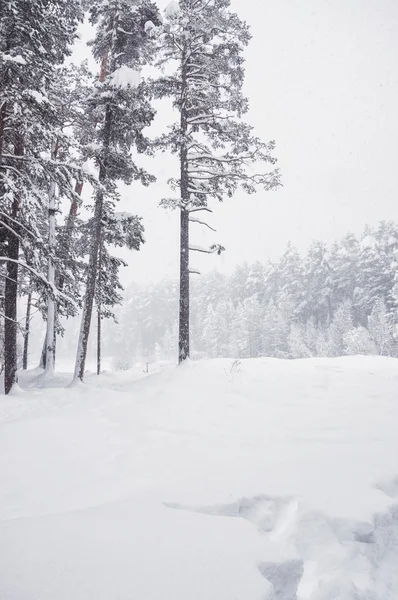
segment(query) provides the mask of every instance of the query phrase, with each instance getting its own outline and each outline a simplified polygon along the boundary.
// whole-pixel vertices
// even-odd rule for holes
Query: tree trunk
[[[181,209],[180,222],[180,290],[179,315],[179,364],[190,356],[190,295],[189,254],[189,213],[186,209]]]
[[[103,206],[103,192],[100,188],[96,195],[92,237],[91,241],[86,289],[83,306],[83,311],[75,365],[74,378],[83,381],[92,314],[97,276],[99,252],[101,241]],[[102,184],[106,181],[106,162],[109,149],[112,127],[112,111],[108,104],[105,117],[104,130],[103,158],[99,170],[99,183]]]
[[[186,55],[187,51],[184,49],[182,60],[182,79],[180,124],[181,134],[180,163],[180,196],[181,200],[180,227],[180,287],[179,310],[179,330],[178,361],[180,363],[190,357],[190,304],[189,245],[189,212],[188,208],[189,198],[188,152],[187,135],[188,125],[187,96]]]
[[[32,293],[30,292],[27,299],[26,315],[25,324],[24,340],[23,355],[23,369],[27,371],[28,365],[28,352],[29,346],[30,324],[31,307],[32,301]]]
[[[101,324],[102,326],[101,313],[101,281],[102,259],[102,247],[103,241],[101,240],[99,249],[98,268],[98,289],[97,300],[98,304],[97,309],[97,375],[99,375],[101,371],[101,335],[102,331]]]
[[[102,324],[101,315],[101,305],[99,305],[97,311],[97,375],[99,375],[101,371],[101,322]]]
[[[55,336],[55,307],[56,301],[53,293],[49,293],[47,300],[47,324],[46,347],[45,370],[46,375],[53,376],[55,357],[55,346],[54,342]],[[55,268],[53,258],[55,250],[56,215],[56,210],[55,206],[56,198],[56,186],[55,182],[51,182],[49,196],[49,249],[48,272],[48,282],[54,291],[55,285]]]
[[[63,240],[63,247],[62,251],[65,258],[68,254],[71,246],[73,229],[77,215],[78,207],[78,201],[74,199],[70,206],[69,213],[67,218]],[[57,278],[57,288],[62,292],[65,282],[65,278],[63,274],[60,274]],[[80,198],[82,193],[83,187],[83,182],[77,181],[75,185],[75,192]]]
[[[8,394],[17,380],[17,335],[18,331],[17,318],[18,269],[19,247],[19,238],[10,231],[8,233],[7,256],[10,259],[7,263],[5,287],[4,312],[5,313],[4,332],[4,382],[5,394]],[[19,210],[19,200],[15,198],[12,205],[12,211],[11,215],[13,219],[17,218]],[[13,222],[13,229],[17,225]]]
[[[82,318],[75,365],[74,378],[83,381],[87,351],[91,322],[97,275],[98,255],[101,233],[101,223],[103,207],[103,195],[102,191],[98,191],[96,196],[92,238],[91,242],[86,289],[84,300]]]
[[[5,350],[4,365],[4,382],[5,394],[9,393],[14,385],[17,381],[17,335],[18,331],[17,314],[18,279],[19,242],[17,221],[19,212],[20,199],[16,193],[15,193],[11,208],[12,226],[15,232],[8,231],[7,240],[7,256],[8,260],[7,263],[5,287],[4,312],[5,316],[4,333],[4,346]],[[23,156],[23,137],[18,133],[15,134],[14,152],[16,156]]]
[[[77,216],[78,206],[77,200],[73,200],[71,204],[65,228],[63,244],[63,254],[66,258],[69,252],[72,238],[72,234],[75,220]],[[46,326],[46,334],[43,343],[39,365],[40,368],[45,369],[46,367],[47,340],[48,332],[48,326]],[[63,274],[59,274],[56,278],[56,286],[59,291],[62,291],[65,283],[65,277]],[[75,185],[75,193],[81,196],[83,188],[83,182],[77,181]],[[55,367],[56,344],[56,334],[54,328],[54,365]]]
[[[76,358],[74,375],[74,379],[79,379],[83,381],[92,314],[97,276],[97,272],[100,246],[102,237],[102,224],[104,197],[102,189],[98,189],[96,195],[93,224],[93,229],[91,241],[86,289],[83,305],[83,311]],[[105,183],[107,176],[107,165],[112,129],[112,110],[109,102],[106,108],[103,132],[103,136],[102,155],[100,163],[98,180],[100,185]],[[101,82],[105,80],[107,74],[115,69],[115,44],[117,39],[118,21],[118,13],[117,10],[113,21],[112,44],[112,48],[107,48],[103,56],[99,78]]]

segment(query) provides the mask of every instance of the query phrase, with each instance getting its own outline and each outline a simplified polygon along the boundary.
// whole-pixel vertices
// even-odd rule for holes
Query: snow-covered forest
[[[249,107],[243,92],[244,66],[243,50],[251,38],[247,24],[231,11],[228,0],[170,2],[162,17],[157,6],[148,0],[100,2],[72,0],[67,6],[60,0],[35,6],[18,1],[5,4],[1,16],[1,103],[0,124],[1,222],[2,311],[4,326],[1,334],[5,393],[9,393],[18,378],[18,333],[24,335],[23,366],[27,366],[32,308],[41,312],[47,324],[40,364],[49,378],[54,370],[58,334],[64,332],[61,318],[76,315],[81,309],[81,326],[76,341],[75,379],[83,380],[94,308],[97,316],[97,372],[101,372],[101,320],[112,315],[113,307],[121,301],[119,271],[124,262],[111,251],[115,246],[138,250],[144,241],[144,225],[140,217],[118,209],[121,184],[130,185],[135,181],[147,187],[157,179],[139,163],[139,155],[157,156],[164,151],[176,155],[180,177],[169,179],[171,195],[159,201],[161,208],[180,211],[180,247],[178,351],[179,363],[190,357],[190,276],[197,271],[190,266],[190,253],[221,254],[225,248],[217,242],[205,248],[191,243],[189,232],[191,223],[212,229],[202,214],[212,213],[211,201],[222,201],[240,189],[249,194],[260,188],[268,191],[281,185],[279,173],[275,168],[274,142],[262,142],[243,118]],[[94,28],[94,38],[88,42],[99,70],[92,74],[86,62],[78,65],[68,60],[77,37],[78,24],[87,18]],[[153,103],[162,99],[172,104],[176,117],[156,138],[146,133],[157,115]],[[18,313],[19,295],[27,296],[25,324]],[[91,187],[91,199],[86,203],[83,188]],[[150,67],[156,75],[144,75]],[[67,203],[66,215],[60,209]]]
[[[384,222],[373,228],[367,227],[358,239],[351,233],[329,247],[320,241],[313,241],[306,255],[302,255],[290,244],[279,261],[239,265],[230,277],[213,271],[194,280],[192,287],[192,342],[193,356],[198,358],[209,357],[253,358],[263,356],[286,358],[305,358],[313,356],[332,356],[367,354],[398,356],[397,313],[398,296],[397,273],[398,249],[398,225],[392,222]],[[135,360],[175,360],[178,325],[177,319],[178,283],[167,279],[152,285],[135,286],[126,289],[124,306],[116,310],[117,324],[108,323],[104,332],[104,343],[117,368],[129,368]]]
[[[398,235],[397,207],[398,122],[398,5],[396,0],[266,0],[0,0],[0,600],[398,600]]]

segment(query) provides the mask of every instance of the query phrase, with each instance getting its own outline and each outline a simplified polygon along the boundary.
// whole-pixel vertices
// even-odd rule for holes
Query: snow
[[[115,87],[115,88],[124,89],[130,86],[133,88],[135,88],[140,84],[141,76],[140,72],[135,70],[131,68],[126,65],[122,65],[112,73],[111,78],[111,85]]]
[[[25,93],[32,97],[38,104],[41,104],[45,102],[48,102],[48,98],[47,98],[41,93],[36,90],[32,89],[30,89],[25,91]]]
[[[154,23],[150,20],[149,20],[145,23],[144,28],[145,32],[150,35],[154,33],[157,29],[157,28]]]
[[[4,62],[11,62],[24,66],[27,64],[26,60],[20,55],[13,56],[8,54],[2,53],[1,57]]]
[[[180,8],[178,0],[172,0],[167,6],[165,10],[165,14],[166,18],[172,19],[176,17],[177,17],[180,12]]]
[[[313,359],[289,361],[271,359],[192,361],[178,368],[163,365],[147,376],[140,367],[130,371],[87,376],[85,385],[66,387],[72,376],[57,374],[43,390],[36,387],[39,371],[20,374],[19,394],[1,399],[0,413],[0,598],[7,600],[88,600],[130,600],[134,597],[143,600],[394,600],[398,599],[398,438],[396,431],[398,419],[398,360],[379,357],[347,357],[339,359]]]
[[[374,237],[370,235],[366,235],[361,241],[360,244],[360,248],[363,249],[376,249],[377,247],[377,243]]]

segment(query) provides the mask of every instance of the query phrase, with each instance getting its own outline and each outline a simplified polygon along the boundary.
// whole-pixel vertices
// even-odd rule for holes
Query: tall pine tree
[[[252,128],[242,119],[248,108],[248,103],[242,92],[244,73],[243,50],[250,40],[249,28],[230,9],[230,0],[180,0],[179,4],[173,1],[166,10],[166,23],[161,37],[162,53],[160,62],[173,72],[157,81],[157,92],[160,97],[169,96],[179,113],[179,119],[159,141],[160,145],[179,155],[180,171],[179,179],[170,179],[171,188],[178,191],[178,198],[164,199],[163,204],[180,210],[180,290],[179,313],[179,363],[190,356],[190,334],[189,330],[190,296],[190,252],[220,253],[224,248],[217,243],[205,249],[190,243],[190,222],[195,221],[207,225],[197,214],[212,211],[208,204],[211,199],[222,200],[233,195],[239,187],[251,194],[259,186],[268,190],[278,186],[279,178],[277,171],[255,171],[256,164],[263,162],[273,165],[275,161],[272,155],[273,143],[265,144],[253,135]]]
[[[154,113],[145,93],[145,83],[140,81],[140,68],[152,59],[153,44],[147,33],[147,22],[158,24],[158,13],[155,5],[146,0],[104,0],[99,2],[92,0],[90,4],[90,20],[96,27],[96,36],[92,43],[94,57],[101,62],[100,79],[91,100],[91,122],[96,123],[91,142],[86,147],[87,157],[94,160],[98,168],[98,183],[94,200],[94,214],[91,220],[91,238],[82,319],[77,352],[74,377],[83,380],[95,292],[104,218],[110,218],[115,211],[115,205],[119,196],[117,186],[118,182],[129,184],[136,179],[147,185],[154,179],[138,166],[133,159],[131,152],[133,145],[140,153],[148,150],[149,146],[142,133],[143,129],[151,123]]]

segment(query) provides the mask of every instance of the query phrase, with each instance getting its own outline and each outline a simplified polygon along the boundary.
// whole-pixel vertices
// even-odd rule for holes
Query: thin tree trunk
[[[101,326],[102,322],[101,315],[101,281],[102,259],[102,245],[103,243],[101,239],[99,250],[98,278],[98,292],[97,296],[98,300],[97,313],[97,375],[99,375],[101,371],[101,338],[102,330]]]
[[[72,237],[73,230],[77,215],[78,207],[78,201],[74,199],[71,203],[66,223],[63,243],[63,247],[62,251],[64,256],[67,256],[71,247]],[[64,285],[65,281],[65,277],[62,273],[57,278],[57,288],[62,292]],[[75,193],[81,197],[83,188],[83,182],[77,181],[75,185]]]
[[[5,351],[4,370],[4,382],[5,394],[9,393],[14,385],[17,381],[17,335],[18,331],[17,314],[18,280],[19,237],[9,230],[7,238],[8,242],[7,247],[7,257],[12,260],[7,261],[5,288],[4,311],[5,316],[4,333],[4,347]],[[18,227],[16,223],[19,212],[20,199],[16,193],[12,203],[11,212],[11,216],[13,220],[13,228],[18,235]],[[23,156],[23,138],[18,132],[15,137],[14,152],[16,156]]]
[[[87,351],[95,292],[97,273],[98,255],[101,233],[101,223],[103,207],[103,196],[102,191],[98,191],[96,196],[95,209],[93,224],[93,229],[88,268],[87,280],[83,308],[82,318],[74,374],[74,378],[83,381]]]
[[[100,188],[96,195],[92,237],[90,250],[86,288],[83,307],[83,311],[75,365],[74,378],[83,381],[92,314],[96,286],[99,251],[101,240],[103,208],[103,193]],[[107,175],[106,168],[106,162],[109,149],[112,126],[112,112],[110,106],[107,106],[104,127],[104,134],[103,157],[99,171],[99,183],[104,184]]]
[[[74,374],[74,379],[79,379],[83,382],[92,314],[97,276],[99,253],[102,235],[102,227],[103,207],[104,199],[103,192],[100,188],[96,194],[93,224],[93,228],[89,258],[87,282],[85,295],[83,305],[83,311],[76,358]],[[112,129],[112,110],[109,103],[106,108],[103,133],[102,159],[100,164],[98,181],[102,184],[106,181],[107,175],[107,165]],[[114,45],[117,36],[118,16],[117,11],[113,22],[112,47],[105,50],[101,65],[99,78],[100,82],[104,81],[108,73],[113,71],[115,64],[115,50]]]
[[[24,340],[23,355],[23,369],[27,371],[28,365],[28,352],[29,346],[30,324],[31,311],[32,299],[32,293],[30,292],[27,299],[26,315],[25,324]]]
[[[189,212],[188,208],[189,196],[188,160],[187,137],[188,124],[187,117],[187,101],[186,50],[184,50],[182,60],[182,76],[181,109],[180,125],[181,133],[180,164],[180,185],[181,209],[180,218],[180,287],[179,310],[179,333],[178,356],[179,364],[188,358],[190,355],[190,330],[189,326],[190,314],[190,307],[189,303],[190,299],[189,250]]]
[[[101,305],[99,305],[97,311],[97,375],[99,375],[101,371],[101,325],[102,321],[101,316]]]
[[[53,375],[55,358],[55,347],[54,343],[55,333],[55,307],[56,301],[54,295],[49,292],[47,300],[47,324],[46,347],[45,372],[48,376]],[[55,182],[51,182],[49,196],[49,249],[48,272],[48,282],[54,291],[55,285],[55,267],[53,257],[55,250],[56,214],[55,201],[56,203],[56,186]]]
[[[64,256],[67,256],[69,252],[72,239],[72,234],[75,221],[77,216],[78,206],[78,201],[74,199],[71,204],[70,207],[65,228],[65,232],[63,244],[63,252]],[[47,338],[48,332],[47,325],[46,327],[46,334],[43,343],[40,360],[39,367],[45,370],[46,364]],[[62,291],[65,283],[65,278],[64,274],[60,274],[56,279],[56,286],[59,291]],[[75,193],[80,196],[81,196],[83,188],[83,182],[77,181],[75,185]],[[54,365],[55,367],[56,344],[56,334],[54,329]]]

